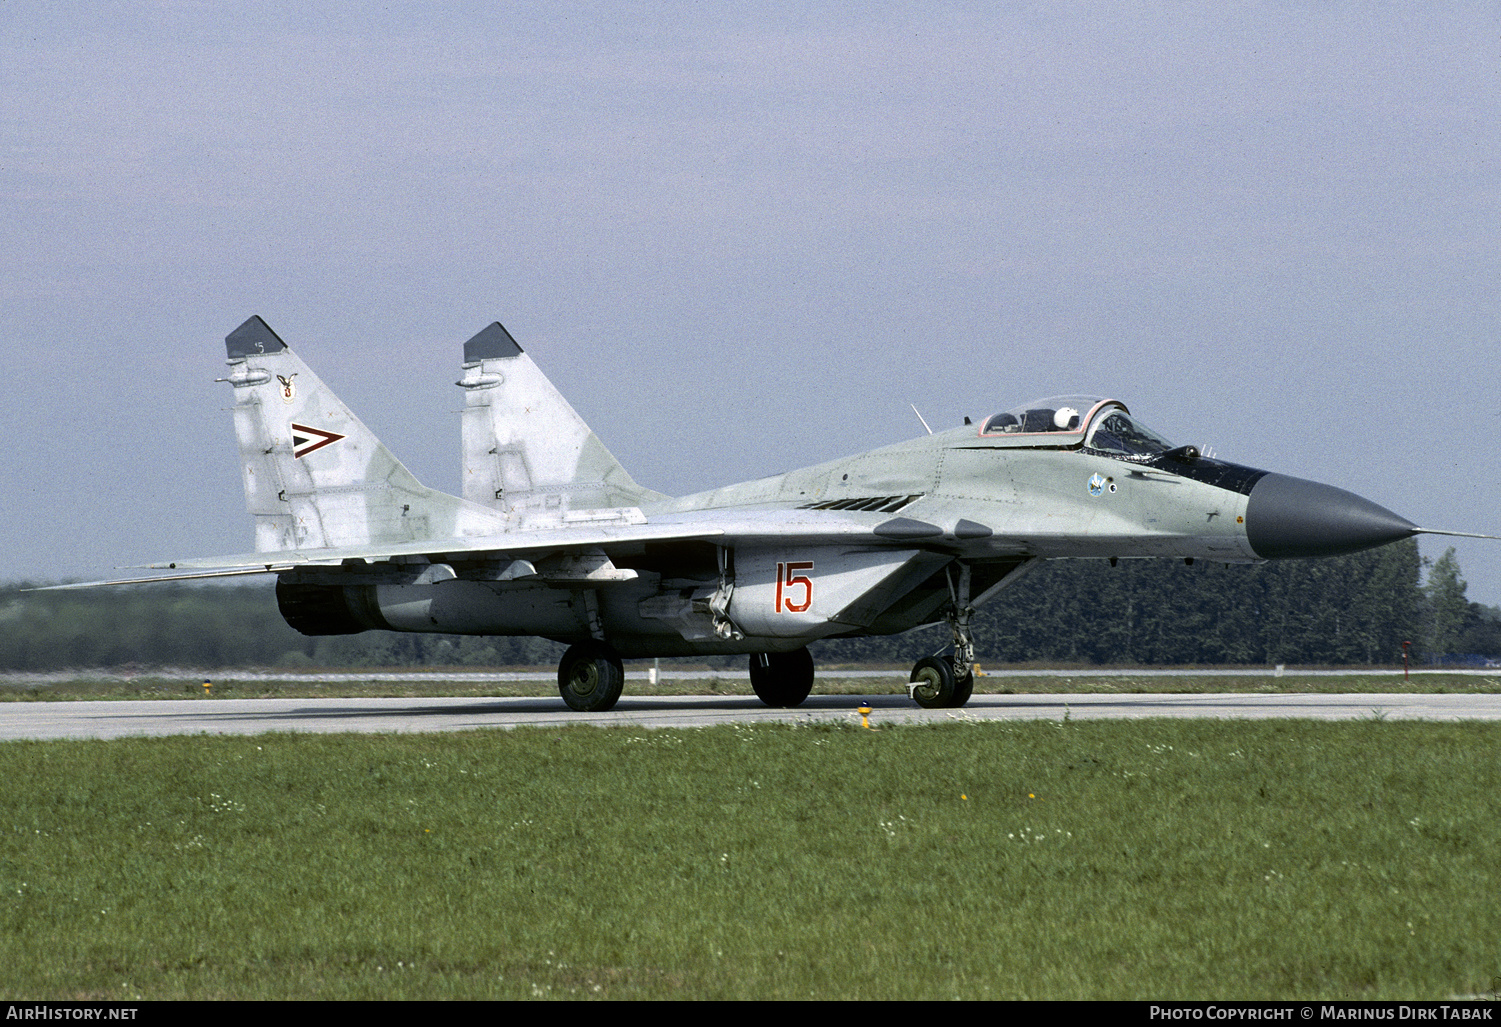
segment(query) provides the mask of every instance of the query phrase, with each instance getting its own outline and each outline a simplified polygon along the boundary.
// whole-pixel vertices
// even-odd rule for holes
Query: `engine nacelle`
[[[288,624],[302,634],[312,636],[353,634],[373,629],[383,629],[387,626],[371,603],[373,587],[293,583],[279,577],[275,588],[280,612]]]
[[[447,580],[432,584],[340,584],[287,580],[290,575],[278,579],[276,590],[280,612],[289,625],[301,633],[312,636],[351,634],[372,630],[488,635],[534,635],[546,637],[589,637],[588,623],[575,606],[573,592],[529,584]]]

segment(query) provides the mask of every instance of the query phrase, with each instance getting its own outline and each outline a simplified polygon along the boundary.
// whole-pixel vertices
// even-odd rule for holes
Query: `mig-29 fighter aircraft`
[[[543,636],[569,645],[557,673],[562,697],[575,711],[608,711],[623,690],[622,657],[746,653],[755,694],[772,707],[795,707],[808,696],[816,673],[807,643],[824,638],[893,633],[940,622],[952,629],[952,654],[919,658],[910,676],[912,699],[926,708],[962,707],[973,691],[972,612],[1039,561],[1054,558],[1166,558],[1242,562],[1351,553],[1428,531],[1367,500],[1330,486],[1219,461],[1159,437],[1117,400],[1069,395],[1030,403],[965,426],[800,470],[677,499],[638,486],[499,322],[465,343],[462,378],[463,498],[424,488],[258,316],[227,336],[228,375],[248,509],[256,524],[254,554],[160,565],[164,569],[216,568],[172,579],[275,572],[280,613],[307,636],[372,630]]]

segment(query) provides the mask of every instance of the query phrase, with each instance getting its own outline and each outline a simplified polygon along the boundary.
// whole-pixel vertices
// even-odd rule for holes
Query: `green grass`
[[[11,999],[332,998],[1435,998],[1489,991],[1501,968],[1499,727],[1480,724],[1150,721],[955,723],[867,731],[839,725],[730,727],[653,731],[580,727],[440,735],[201,737],[0,744],[0,994]]]

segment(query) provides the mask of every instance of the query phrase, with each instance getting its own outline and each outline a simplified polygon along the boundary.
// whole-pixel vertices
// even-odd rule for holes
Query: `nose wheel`
[[[972,669],[967,670],[962,677],[955,674],[954,660],[948,657],[929,656],[918,661],[914,667],[909,678],[909,690],[911,698],[920,706],[930,709],[955,708],[962,707],[972,697],[974,680]]]
[[[927,656],[916,663],[909,678],[909,695],[922,707],[931,709],[963,707],[973,695],[974,646],[970,626],[974,611],[970,603],[971,568],[964,564],[958,564],[957,581],[951,570],[949,577],[952,605],[946,617],[952,631],[954,651],[952,657]]]

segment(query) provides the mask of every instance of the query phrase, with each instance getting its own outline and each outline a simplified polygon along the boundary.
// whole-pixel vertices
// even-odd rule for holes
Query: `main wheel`
[[[911,685],[911,697],[921,706],[928,709],[947,708],[954,705],[956,683],[952,663],[948,658],[926,657],[916,663],[909,678]]]
[[[559,664],[558,677],[561,696],[571,709],[582,712],[603,712],[613,708],[622,693],[624,676],[622,662],[611,647],[603,643],[591,641],[573,645],[564,654]]]
[[[808,648],[804,647],[792,652],[751,654],[750,659],[750,680],[755,693],[766,705],[777,708],[789,708],[799,706],[810,693],[815,674],[814,663]]]

